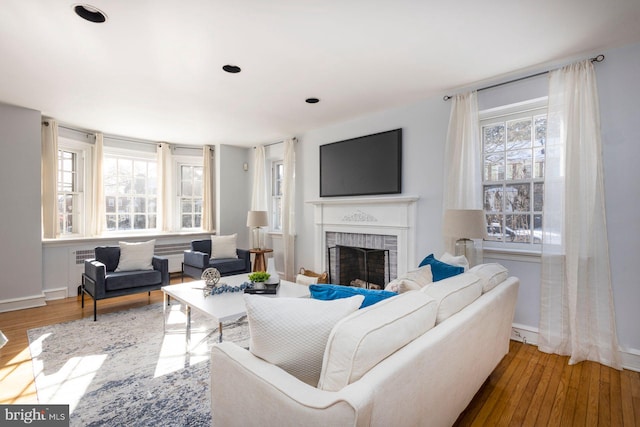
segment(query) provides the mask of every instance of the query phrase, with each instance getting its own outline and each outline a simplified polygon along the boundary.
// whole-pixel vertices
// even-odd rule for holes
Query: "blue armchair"
[[[211,239],[206,239],[202,240],[195,240],[191,242],[191,249],[184,251],[184,259],[182,267],[182,278],[185,274],[196,279],[200,279],[203,271],[208,268],[215,268],[219,271],[221,276],[226,276],[245,273],[249,273],[251,269],[250,253],[248,250],[238,249],[236,251],[238,258],[227,258],[211,259],[212,243]]]
[[[84,307],[84,297],[85,293],[92,297],[94,302],[94,321],[97,321],[97,300],[143,292],[148,292],[159,289],[169,284],[168,259],[154,255],[152,261],[153,270],[116,271],[120,258],[120,248],[116,246],[95,247],[95,259],[84,260],[85,271],[82,276],[82,307]]]

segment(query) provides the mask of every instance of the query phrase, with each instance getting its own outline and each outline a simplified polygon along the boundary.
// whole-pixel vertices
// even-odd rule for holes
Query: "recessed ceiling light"
[[[314,104],[319,102],[319,99],[317,98],[307,98],[305,101],[305,102],[310,104]]]
[[[225,65],[221,68],[225,71],[229,73],[239,73],[241,70],[241,68],[237,66],[233,65]]]
[[[96,7],[86,4],[74,4],[74,10],[77,15],[86,20],[95,23],[104,23],[107,19],[107,15]]]

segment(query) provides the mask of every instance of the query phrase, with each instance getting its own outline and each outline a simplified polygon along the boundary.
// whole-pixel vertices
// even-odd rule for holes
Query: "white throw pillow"
[[[155,243],[155,239],[145,242],[130,243],[126,242],[119,242],[120,252],[119,264],[115,270],[117,272],[123,271],[144,270],[153,270],[152,260],[154,253]]]
[[[234,258],[238,258],[237,253],[237,246],[236,241],[237,237],[237,233],[233,233],[235,234],[225,236],[221,236],[211,235],[211,244],[212,248],[211,255],[211,259]]]
[[[469,268],[469,263],[467,259],[464,255],[455,256],[447,252],[446,252],[440,257],[440,261],[451,265],[463,267],[465,272],[467,272]]]
[[[481,296],[482,292],[482,281],[478,276],[472,273],[463,273],[437,282],[432,286],[424,287],[422,291],[438,301],[438,312],[436,320],[437,325],[452,315],[458,312]]]
[[[424,266],[406,273],[402,276],[390,282],[385,288],[385,290],[399,293],[403,293],[412,290],[419,290],[426,286],[430,285],[433,281],[431,266],[427,264]]]
[[[361,295],[328,301],[304,298],[271,298],[263,296],[244,294],[250,335],[250,352],[259,357],[278,366],[307,384],[316,387],[320,376],[323,356],[328,338],[332,328],[338,321],[359,308],[365,297]]]
[[[500,264],[496,263],[479,264],[468,271],[479,276],[483,283],[483,293],[487,292],[508,278],[508,270]]]
[[[306,285],[308,286],[312,284],[317,284],[318,282],[319,277],[315,277],[307,276],[302,274],[298,274],[296,277],[296,282],[297,284]]]
[[[338,322],[331,332],[325,349],[321,376],[317,388],[329,391],[337,391],[359,379],[384,359],[426,332],[435,325],[437,304],[434,299],[423,293],[414,291],[381,301],[351,314]]]

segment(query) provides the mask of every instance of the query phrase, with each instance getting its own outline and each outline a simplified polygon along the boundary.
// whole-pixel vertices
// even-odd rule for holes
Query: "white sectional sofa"
[[[498,274],[495,265],[483,265],[469,272],[434,283],[421,289],[406,292],[355,312],[338,322],[331,331],[324,354],[322,369],[317,388],[306,384],[277,366],[273,365],[232,343],[224,342],[213,346],[211,362],[211,398],[214,427],[242,426],[451,426],[508,351],[519,281],[503,272]]]

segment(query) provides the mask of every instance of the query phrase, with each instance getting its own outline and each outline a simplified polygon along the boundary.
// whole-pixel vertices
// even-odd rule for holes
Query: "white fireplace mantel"
[[[341,199],[326,199],[306,201],[314,206],[314,226],[315,230],[314,243],[315,262],[320,271],[326,271],[326,232],[371,234],[396,236],[398,245],[397,274],[402,274],[411,269],[411,265],[415,262],[417,196],[400,196],[398,197],[376,197]]]

